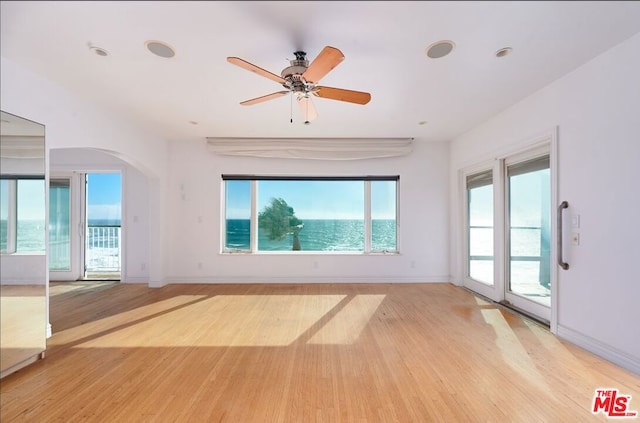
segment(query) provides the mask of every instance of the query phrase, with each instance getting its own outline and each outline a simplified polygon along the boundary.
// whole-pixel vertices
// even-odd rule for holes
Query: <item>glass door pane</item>
[[[551,230],[550,221],[550,180],[549,155],[507,166],[508,186],[508,203],[507,207],[508,215],[508,291],[548,307],[550,306],[550,234]]]
[[[468,265],[468,277],[475,280],[492,286],[494,282],[494,243],[493,176],[493,172],[490,170],[485,172],[468,176],[466,181],[467,185],[468,218],[467,225],[468,249],[467,253]]]
[[[71,223],[70,179],[51,179],[50,183],[49,200],[50,204],[49,213],[49,270],[56,271],[67,271],[71,270],[71,237],[70,233]]]

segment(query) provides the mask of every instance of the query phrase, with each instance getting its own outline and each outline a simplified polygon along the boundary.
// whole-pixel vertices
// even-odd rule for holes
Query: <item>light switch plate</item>
[[[573,228],[580,228],[580,215],[578,214],[574,214],[571,216],[572,220],[571,223]]]

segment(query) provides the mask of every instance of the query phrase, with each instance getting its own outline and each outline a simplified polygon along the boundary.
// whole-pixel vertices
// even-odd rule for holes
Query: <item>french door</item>
[[[50,178],[49,197],[50,195],[49,220],[50,235],[49,240],[49,269],[50,281],[72,281],[84,279],[102,279],[119,280],[121,276],[121,203],[122,191],[121,172],[53,172]]]
[[[83,226],[79,221],[81,217],[81,200],[77,197],[81,191],[81,179],[78,174],[70,173],[54,173],[50,176],[49,195],[49,273],[51,281],[62,280],[66,281],[79,279],[82,275],[82,253],[81,242],[83,235]]]
[[[464,285],[477,293],[549,323],[551,319],[552,294],[555,276],[555,270],[552,264],[552,226],[551,211],[554,203],[552,194],[555,190],[551,165],[551,143],[518,153],[504,156],[463,172],[465,214],[464,219],[465,234],[464,245],[465,268]]]

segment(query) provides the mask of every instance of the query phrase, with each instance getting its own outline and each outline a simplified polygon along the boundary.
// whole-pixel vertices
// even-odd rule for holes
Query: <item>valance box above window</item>
[[[413,150],[413,138],[304,138],[300,139],[292,138],[215,138],[211,137],[206,139],[209,151],[222,155],[274,158],[311,159],[322,160],[354,160],[393,157],[408,155]]]

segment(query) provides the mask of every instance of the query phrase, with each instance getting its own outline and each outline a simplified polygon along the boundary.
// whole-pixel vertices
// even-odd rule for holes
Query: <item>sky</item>
[[[121,175],[117,172],[107,174],[89,174],[88,207],[88,219],[102,219],[121,220]],[[19,182],[18,191],[18,207],[21,219],[30,220],[45,220],[44,197],[44,180],[24,180]],[[0,218],[6,219],[8,203],[8,180],[2,180],[0,186]]]
[[[548,225],[549,213],[549,200],[543,202],[543,198],[550,199],[550,173],[549,169],[518,175],[510,178],[510,225],[515,226],[539,226],[542,222],[542,211],[544,208]],[[470,222],[472,226],[493,226],[494,213],[493,206],[493,185],[488,185],[472,189],[471,199]]]
[[[259,181],[258,196],[258,207],[261,212],[273,197],[281,197],[293,208],[297,217],[301,219],[364,219],[364,181]],[[121,174],[117,173],[88,174],[88,197],[89,219],[121,219]],[[514,201],[519,205],[512,217],[516,226],[521,225],[540,224],[540,173],[544,173],[545,183],[548,176],[548,171],[518,176],[512,180]],[[372,219],[393,219],[395,215],[395,181],[372,181]],[[234,219],[248,219],[250,215],[250,181],[227,181],[227,217]],[[21,195],[19,200],[23,218],[43,220],[43,181],[22,181]],[[491,207],[484,208],[492,203],[491,191],[479,189],[476,193],[475,199],[480,207],[475,209],[472,218],[474,225],[492,225]],[[7,199],[6,180],[4,180],[0,194],[0,204],[4,215],[6,209]]]
[[[88,220],[100,219],[121,220],[121,173],[92,173],[88,175],[88,192],[87,197],[88,203]]]
[[[364,181],[258,181],[258,211],[262,211],[272,198],[283,198],[294,210],[296,216],[301,219],[364,219]],[[391,219],[395,218],[396,199],[395,192],[395,181],[372,181],[372,219]],[[227,218],[234,219],[250,219],[250,181],[227,181]]]

